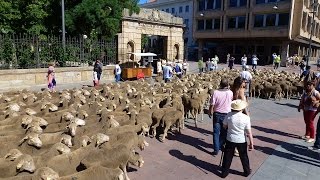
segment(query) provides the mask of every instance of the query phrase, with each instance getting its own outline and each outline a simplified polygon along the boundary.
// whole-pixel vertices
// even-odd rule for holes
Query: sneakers
[[[319,151],[320,151],[320,148],[314,147],[315,146],[311,146],[307,148],[310,150]]]
[[[306,140],[310,138],[310,136],[300,136],[301,139]]]
[[[316,140],[311,138],[309,139],[307,139],[306,142],[308,143],[312,143]]]

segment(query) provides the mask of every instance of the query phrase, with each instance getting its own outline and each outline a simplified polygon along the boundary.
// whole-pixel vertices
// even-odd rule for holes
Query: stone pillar
[[[198,44],[198,59],[196,60],[202,59],[203,55],[203,47],[204,43],[202,39],[199,39],[198,42],[199,46]]]
[[[120,63],[124,63],[126,58],[125,53],[126,53],[125,50],[126,45],[125,47],[124,37],[124,33],[119,33],[118,36],[118,61],[119,59]]]
[[[286,64],[286,61],[289,55],[289,42],[285,41],[283,42],[282,43],[280,57],[281,57],[281,61],[280,65],[283,66],[287,65]]]

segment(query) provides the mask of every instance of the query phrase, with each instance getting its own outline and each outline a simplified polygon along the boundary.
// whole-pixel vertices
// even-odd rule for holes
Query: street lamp
[[[64,0],[61,0],[61,4],[62,16],[62,41],[63,51],[65,55],[65,9],[64,4],[65,6]]]
[[[318,4],[317,3],[315,0],[313,0],[312,5],[311,3],[312,8],[312,12],[310,12],[314,15],[312,15],[311,28],[309,42],[309,47],[307,53],[306,66],[310,65],[309,64],[311,53],[312,36],[313,35],[314,27],[314,23],[315,25],[314,21],[316,10]]]

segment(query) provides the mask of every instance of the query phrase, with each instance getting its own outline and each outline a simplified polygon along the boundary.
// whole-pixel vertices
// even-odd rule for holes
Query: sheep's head
[[[5,155],[4,159],[9,159],[7,160],[13,161],[18,158],[22,155],[24,155],[17,149],[12,149]]]
[[[145,134],[149,132],[150,128],[146,123],[142,123],[141,126],[142,135],[143,134]]]
[[[61,154],[66,154],[71,152],[70,148],[64,144],[60,143],[57,143],[54,145],[56,150]]]
[[[78,118],[80,114],[84,119],[88,117],[89,116],[87,112],[84,110],[82,110],[78,112]]]
[[[69,121],[75,117],[69,112],[64,112],[61,117],[63,119],[61,120]]]
[[[73,117],[75,118],[72,118],[70,122],[71,124],[74,123],[78,126],[83,126],[87,123],[85,121],[79,118]]]
[[[66,146],[70,147],[74,146],[72,144],[72,137],[69,135],[64,134],[61,139],[60,142],[66,145]]]
[[[40,134],[44,131],[43,130],[40,125],[39,122],[33,121],[29,124],[28,123],[26,130],[27,128],[27,131],[35,133]]]
[[[59,110],[57,109],[59,108],[55,105],[49,102],[45,102],[47,103],[43,103],[41,107],[41,110],[43,110],[47,108],[52,112]]]
[[[30,155],[24,154],[25,155],[21,155],[17,160],[18,160],[18,164],[17,164],[16,168],[18,172],[27,171],[31,173],[33,173],[35,170],[36,169],[35,166],[33,159]]]
[[[37,173],[41,180],[58,180],[59,178],[59,174],[50,168],[48,167],[42,167],[38,169],[37,172]]]
[[[131,154],[129,159],[129,163],[140,168],[143,166],[144,162],[143,158],[142,157],[139,153],[135,152],[131,152],[133,153]]]
[[[85,136],[82,136],[80,142],[81,142],[81,146],[84,147],[85,147],[91,143],[92,141],[87,135],[83,135]]]
[[[21,144],[27,140],[28,140],[28,145],[33,146],[37,148],[41,148],[42,146],[42,142],[39,137],[39,134],[32,132],[30,133],[21,140],[19,144],[21,145]]]
[[[92,138],[95,142],[95,146],[98,147],[104,143],[109,141],[110,137],[109,139],[109,136],[102,133],[99,133],[97,134],[93,136],[92,136],[91,140]]]
[[[32,122],[39,123],[37,124],[41,127],[45,127],[49,124],[48,123],[45,119],[38,117],[34,117],[32,121]]]
[[[20,107],[17,103],[13,103],[13,104],[8,105],[6,109],[7,110],[9,110],[15,112],[19,112],[20,111]]]
[[[81,91],[83,91],[83,95],[88,96],[90,96],[90,92],[88,90],[84,89]]]
[[[28,115],[24,115],[22,118],[21,126],[24,127],[25,127],[31,123],[33,118],[33,117]]]
[[[139,136],[139,139],[138,146],[140,150],[144,150],[145,148],[145,147],[149,146],[149,142],[148,144],[145,139],[144,140],[143,136]]]
[[[66,128],[72,137],[74,137],[76,134],[77,124],[75,123],[70,123]]]

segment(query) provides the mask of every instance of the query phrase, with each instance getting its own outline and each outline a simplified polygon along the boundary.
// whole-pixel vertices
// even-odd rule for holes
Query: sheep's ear
[[[20,139],[18,146],[21,146],[28,138],[28,136],[25,136],[21,141]]]

